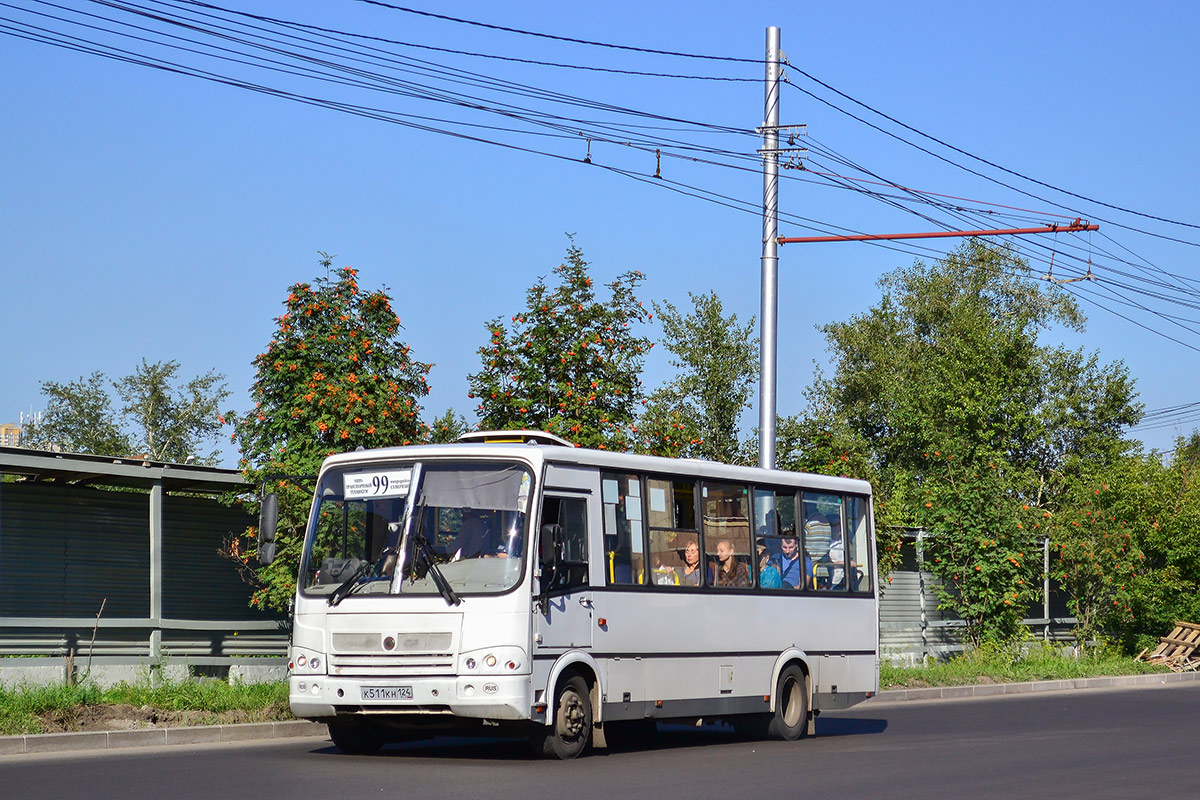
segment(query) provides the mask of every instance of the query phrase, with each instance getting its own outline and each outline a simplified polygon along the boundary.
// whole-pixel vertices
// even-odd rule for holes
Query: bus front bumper
[[[353,678],[315,675],[289,678],[289,696],[292,713],[301,718],[323,719],[349,713],[425,716],[452,716],[498,720],[528,720],[531,712],[531,681],[529,675],[466,676],[383,678]]]

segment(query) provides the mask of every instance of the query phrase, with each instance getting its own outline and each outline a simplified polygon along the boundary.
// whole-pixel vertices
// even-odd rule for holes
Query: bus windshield
[[[525,537],[532,482],[528,469],[513,463],[459,461],[342,467],[325,473],[320,483],[306,543],[301,579],[305,595],[330,595],[332,603],[348,595],[405,594],[438,594],[440,590],[434,573],[439,572],[454,593],[481,594],[504,592],[517,584],[523,576]]]

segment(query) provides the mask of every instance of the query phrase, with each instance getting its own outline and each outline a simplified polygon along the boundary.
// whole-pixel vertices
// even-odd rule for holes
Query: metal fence
[[[919,663],[928,658],[944,658],[964,650],[963,633],[965,624],[950,611],[938,608],[940,601],[936,591],[937,577],[924,569],[924,542],[928,534],[924,531],[906,530],[903,535],[902,560],[899,568],[881,581],[880,622],[880,648],[883,656],[899,663]],[[1050,553],[1048,540],[1043,540],[1042,603],[1028,610],[1023,623],[1033,635],[1046,641],[1073,642],[1072,629],[1076,620],[1068,614],[1064,598],[1050,579]]]

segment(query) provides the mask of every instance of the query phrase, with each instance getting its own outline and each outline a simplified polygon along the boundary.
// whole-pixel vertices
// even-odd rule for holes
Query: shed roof
[[[54,452],[10,447],[0,447],[0,474],[20,475],[32,481],[85,485],[120,486],[149,489],[159,481],[165,490],[210,493],[244,490],[250,487],[240,471],[212,467],[151,461],[139,459]]]

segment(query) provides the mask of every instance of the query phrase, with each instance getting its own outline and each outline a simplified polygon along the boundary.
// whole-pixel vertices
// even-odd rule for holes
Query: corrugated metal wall
[[[930,573],[919,569],[917,541],[914,535],[905,535],[901,552],[901,563],[898,569],[881,582],[880,619],[880,655],[903,661],[919,660],[927,656],[944,656],[963,650],[962,623],[952,611],[938,609],[939,601],[935,586],[938,579]],[[1056,582],[1050,581],[1050,624],[1043,623],[1045,610],[1040,601],[1026,610],[1026,623],[1033,635],[1056,641],[1071,641],[1070,629],[1072,624],[1066,604],[1066,597],[1058,590]]]
[[[103,600],[105,618],[146,618],[149,613],[149,561],[148,498],[145,493],[106,491],[84,487],[67,487],[27,483],[0,483],[0,616],[55,617],[95,617]]]
[[[252,517],[240,509],[226,506],[213,499],[183,496],[169,496],[164,499],[163,522],[163,617],[171,619],[211,619],[232,620],[269,618],[247,605],[253,589],[240,578],[236,565],[217,553],[229,537],[243,532],[252,522]]]
[[[148,493],[32,483],[0,483],[0,617],[95,617],[104,600],[104,619],[149,617],[149,502]],[[170,619],[209,620],[260,620],[273,618],[247,606],[252,588],[242,581],[235,564],[217,553],[226,538],[251,524],[250,515],[210,498],[168,495],[163,502],[163,617]]]

